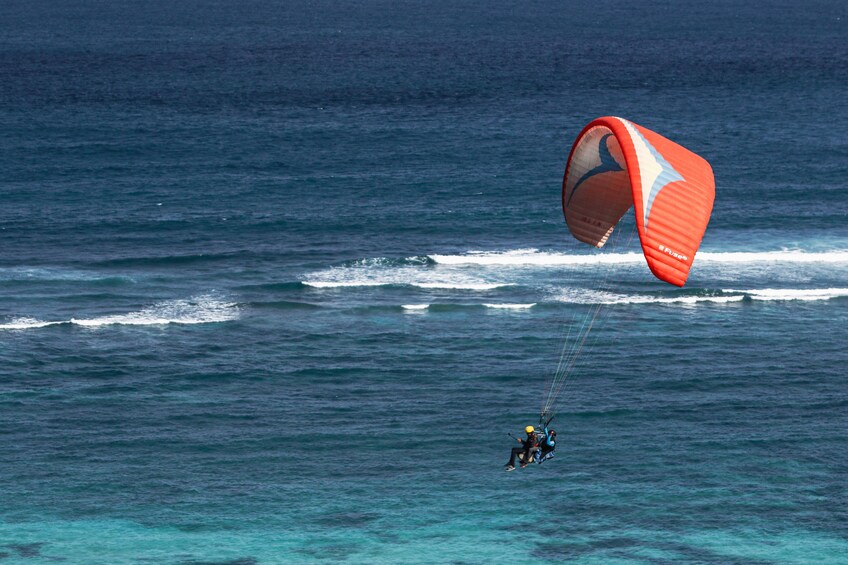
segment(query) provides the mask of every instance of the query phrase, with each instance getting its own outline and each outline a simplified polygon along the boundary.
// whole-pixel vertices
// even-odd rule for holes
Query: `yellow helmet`
[[[529,425],[527,427],[526,425],[525,432],[528,434],[533,433],[535,430],[533,426]]]

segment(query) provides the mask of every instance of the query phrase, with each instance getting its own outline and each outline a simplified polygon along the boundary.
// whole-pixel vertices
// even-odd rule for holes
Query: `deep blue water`
[[[848,563],[848,385],[845,380],[848,330],[848,8],[842,2],[619,2],[515,3],[365,2],[5,2],[0,15],[0,563],[441,563]],[[621,115],[685,145],[711,162],[718,186],[713,216],[687,286],[679,290],[653,278],[633,243],[604,251],[605,264],[569,236],[560,210],[560,183],[569,147],[584,124],[599,115]],[[504,473],[512,434],[535,422],[563,346],[598,303],[602,312],[556,406],[560,446],[550,463]]]

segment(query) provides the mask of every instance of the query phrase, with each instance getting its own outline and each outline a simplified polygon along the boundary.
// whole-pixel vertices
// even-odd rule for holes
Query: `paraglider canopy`
[[[715,188],[713,173],[709,163],[700,156],[648,129],[618,117],[602,117],[592,121],[581,132],[571,149],[563,181],[562,200],[564,215],[570,231],[578,240],[597,247],[604,245],[617,224],[630,207],[634,207],[636,225],[644,255],[653,274],[662,280],[678,286],[684,285],[707,226],[714,202]]]

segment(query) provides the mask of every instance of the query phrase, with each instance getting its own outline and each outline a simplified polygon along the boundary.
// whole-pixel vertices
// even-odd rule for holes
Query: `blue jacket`
[[[556,443],[554,439],[550,435],[547,426],[545,426],[543,432],[544,436],[541,442],[540,442],[544,450],[548,451],[554,449]]]

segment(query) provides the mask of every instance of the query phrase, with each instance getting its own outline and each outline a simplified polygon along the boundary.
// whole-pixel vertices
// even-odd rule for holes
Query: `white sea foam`
[[[66,322],[52,322],[42,321],[32,318],[26,317],[12,318],[7,322],[0,325],[0,329],[9,330],[20,330],[34,328],[38,328],[65,323]]]
[[[368,287],[389,286],[400,285],[417,287],[427,289],[464,290],[484,291],[491,290],[502,287],[513,286],[515,283],[493,283],[471,282],[453,282],[449,281],[439,282],[418,282],[406,281],[386,280],[381,282],[377,281],[302,281],[304,285],[316,288],[337,288]]]
[[[447,267],[436,268],[423,262],[410,265],[398,265],[387,260],[375,260],[360,261],[350,266],[332,268],[309,274],[301,283],[314,288],[341,288],[395,286],[408,286],[429,289],[486,291],[515,284],[494,277],[478,275],[459,269]]]
[[[418,256],[403,260],[384,258],[365,259],[345,265],[311,273],[304,277],[303,285],[320,289],[335,289],[401,286],[427,290],[482,292],[513,286],[530,287],[557,284],[556,280],[539,279],[540,269],[562,281],[560,269],[577,269],[581,280],[591,285],[593,281],[582,273],[591,269],[611,267],[623,271],[634,269],[644,270],[644,281],[654,281],[648,273],[642,252],[614,253],[567,253],[545,252],[534,249],[516,249],[505,251],[474,251],[453,255],[430,255],[428,260]],[[848,250],[817,252],[787,249],[761,252],[703,252],[695,258],[701,269],[700,280],[721,280],[723,285],[758,286],[750,282],[738,283],[730,281],[777,280],[800,287],[810,286],[813,280],[828,280],[836,270],[848,267]],[[618,295],[564,297],[565,301],[583,303],[669,303],[734,302],[746,297],[753,299],[774,299],[767,295],[741,292],[708,296],[683,293],[679,296],[670,293],[639,295],[628,294]],[[617,273],[607,280],[619,280]],[[799,295],[799,299],[817,300]]]
[[[644,256],[640,253],[609,253],[575,254],[541,252],[535,249],[519,249],[510,251],[498,252],[470,251],[466,254],[458,255],[446,255],[434,254],[428,255],[435,263],[445,265],[519,266],[560,266],[604,264],[624,264],[644,262]]]
[[[179,324],[197,324],[230,321],[239,318],[239,311],[236,304],[227,302],[215,297],[205,295],[186,300],[172,300],[153,305],[136,312],[80,319],[74,318],[62,321],[46,321],[23,317],[12,319],[0,325],[0,330],[23,330],[63,324],[77,325],[87,327],[97,327],[113,325],[133,325],[137,326]]]
[[[466,283],[458,282],[447,282],[417,283],[413,283],[413,286],[417,286],[421,288],[430,289],[445,289],[468,290],[477,290],[482,291],[491,290],[504,287],[514,286],[514,283],[478,283],[470,282]]]
[[[744,300],[745,296],[741,294],[732,296],[697,296],[691,295],[669,296],[655,296],[639,294],[628,294],[582,289],[566,289],[554,297],[555,300],[574,304],[600,305],[633,304],[686,304],[690,305],[700,303],[721,303],[738,302]]]
[[[389,283],[374,281],[360,280],[362,281],[301,281],[304,285],[316,288],[335,288],[381,286],[394,283]]]
[[[696,256],[695,262],[723,263],[727,264],[752,263],[829,263],[833,264],[842,263],[848,264],[848,250],[838,250],[822,252],[810,252],[799,250],[780,250],[778,251],[754,252],[699,252]]]
[[[436,263],[445,265],[550,266],[581,266],[597,264],[627,264],[642,263],[646,260],[641,252],[618,253],[599,251],[592,253],[577,253],[543,252],[536,249],[518,249],[506,251],[470,251],[464,254],[452,255],[430,254],[430,259]],[[715,252],[701,251],[696,256],[695,263],[745,264],[760,263],[848,263],[848,250],[837,250],[818,252],[786,249],[782,250],[755,252]]]
[[[659,297],[644,295],[634,295],[630,296],[622,295],[610,295],[607,297],[601,298],[595,303],[604,304],[677,304],[692,305],[700,303],[727,303],[743,301],[745,297],[741,295],[737,296],[685,296]]]
[[[838,288],[826,289],[757,289],[745,290],[723,289],[721,295],[704,295],[656,296],[635,294],[631,295],[611,292],[576,289],[565,290],[554,298],[559,301],[576,304],[601,304],[605,305],[620,304],[677,304],[692,305],[702,303],[726,303],[741,302],[747,298],[756,301],[789,301],[793,300],[816,301],[848,296],[848,289]]]
[[[824,289],[777,289],[723,290],[724,293],[740,293],[749,297],[753,300],[772,301],[789,301],[796,300],[807,301],[828,300],[833,298],[844,297],[848,297],[848,288],[828,288]]]
[[[487,308],[498,309],[520,310],[532,308],[536,303],[519,304],[501,303],[485,303],[481,305]],[[431,305],[429,304],[406,304],[402,306],[402,309],[410,311],[420,311],[429,309]],[[473,307],[477,305],[458,305],[463,306]]]

